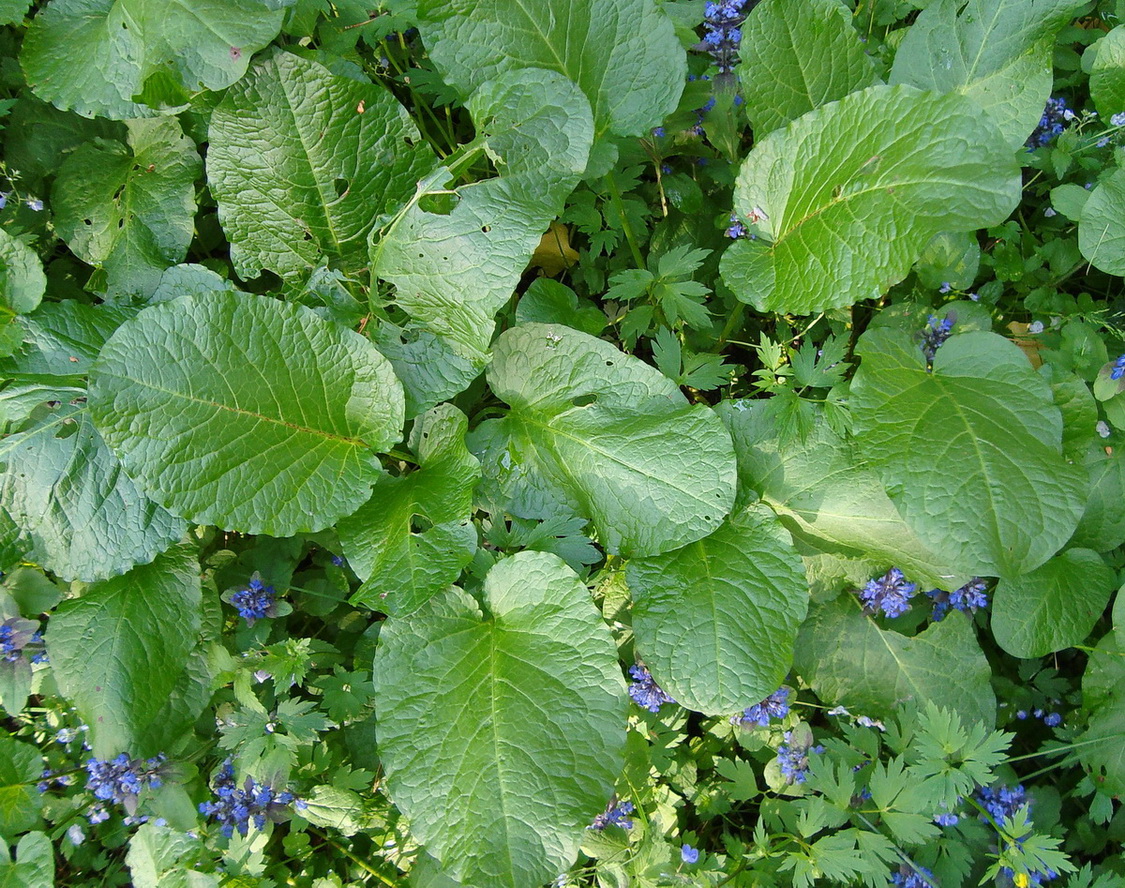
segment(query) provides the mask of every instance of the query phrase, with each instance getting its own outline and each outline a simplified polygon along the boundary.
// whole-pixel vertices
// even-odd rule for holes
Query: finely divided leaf
[[[51,193],[57,231],[79,259],[105,270],[109,296],[146,298],[151,295],[165,269],[183,260],[194,233],[195,183],[203,167],[197,148],[173,118],[128,121],[128,145],[101,140],[80,145],[62,164]]]
[[[1090,195],[1079,216],[1078,241],[1081,253],[1094,267],[1111,274],[1125,277],[1125,169],[1118,169],[1100,183]]]
[[[754,8],[741,26],[742,45],[751,51],[743,52],[737,71],[746,108],[757,139],[812,110],[876,83],[878,76],[873,61],[866,51],[849,19],[848,9],[837,0],[812,0],[799,4],[786,0],[766,0]]]
[[[134,118],[152,115],[155,110],[139,102],[149,77],[182,99],[203,89],[222,90],[242,77],[253,53],[267,45],[279,33],[284,11],[260,0],[193,0],[189,3],[164,0],[53,0],[34,18],[24,41],[20,59],[28,83],[38,96],[64,110],[72,109],[86,117]]]
[[[513,407],[495,432],[507,445],[491,450],[502,455],[484,470],[500,476],[513,471],[527,475],[531,483],[592,521],[604,548],[627,557],[654,555],[694,542],[716,530],[732,507],[735,494],[736,468],[730,436],[716,415],[706,405],[689,406],[675,384],[653,368],[605,342],[567,327],[531,323],[506,331],[495,343],[494,360],[487,374],[494,393]]]
[[[991,625],[998,644],[1011,655],[1022,658],[1036,658],[1082,643],[1101,616],[1116,585],[1115,574],[1097,553],[1088,549],[1073,548],[1059,554],[1029,573],[1000,580],[995,592]]]
[[[526,551],[499,562],[485,579],[482,606],[456,586],[433,598],[416,614],[388,619],[381,633],[374,663],[380,753],[390,795],[409,820],[412,833],[455,879],[478,888],[525,888],[543,883],[573,865],[585,828],[604,807],[623,764],[627,699],[613,640],[579,578],[557,556]]]
[[[466,418],[456,407],[444,403],[416,419],[410,442],[420,469],[396,478],[380,477],[370,500],[354,514],[340,522],[337,528],[348,564],[364,582],[352,600],[388,614],[402,615],[417,609],[434,594],[454,583],[477,549],[477,531],[470,521],[473,489],[480,476],[480,464],[465,446]],[[426,529],[416,529],[420,517]]]
[[[752,491],[774,510],[799,539],[819,549],[899,566],[909,577],[935,587],[950,588],[949,566],[926,547],[897,511],[873,468],[856,454],[853,444],[833,431],[821,410],[817,410],[811,431],[804,439],[781,442],[779,435],[781,401],[769,400],[723,402],[717,410],[733,436],[743,496]]]
[[[845,595],[830,602],[813,606],[797,640],[795,668],[825,703],[840,704],[869,717],[884,718],[892,717],[898,704],[909,700],[920,706],[928,701],[958,713],[965,723],[995,724],[996,700],[990,685],[991,668],[977,641],[971,621],[960,613],[951,613],[912,638],[881,628],[862,612],[857,596]]]
[[[122,326],[107,342],[91,374],[90,407],[97,426],[133,477],[160,503],[195,522],[243,532],[284,536],[325,528],[365,503],[381,470],[376,454],[401,438],[404,394],[387,361],[361,336],[320,318],[307,308],[259,296],[221,292],[186,296],[150,307]]]
[[[723,254],[721,276],[738,298],[761,311],[813,314],[878,296],[903,278],[931,238],[939,232],[965,230],[1001,223],[1018,203],[1021,185],[1016,159],[992,124],[969,99],[956,95],[941,96],[907,87],[874,86],[813,111],[759,141],[744,162],[736,183],[734,210],[757,233],[756,239],[739,239]]]
[[[872,461],[904,519],[932,551],[947,560],[950,571],[982,576],[1017,576],[1042,564],[1068,541],[1084,509],[1088,484],[1085,469],[1067,462],[1061,452],[1062,420],[1047,382],[1033,370],[1018,346],[999,336],[982,331],[955,335],[939,348],[930,374],[920,347],[907,333],[879,327],[864,334],[857,349],[863,360],[850,388],[852,415],[861,453]]]
[[[779,687],[792,664],[794,639],[807,610],[808,590],[803,564],[793,548],[791,539],[771,511],[759,505],[733,516],[712,535],[668,554],[629,561],[626,576],[634,598],[633,621],[637,652],[662,688],[685,707],[713,715],[729,714],[759,702]]]
[[[1052,55],[1055,32],[1085,5],[1081,0],[940,0],[924,9],[898,46],[890,79],[893,84],[905,83],[925,90],[962,93],[974,101],[995,122],[1012,148],[1020,146],[1038,123],[1052,86]]]
[[[418,3],[421,33],[438,70],[466,97],[484,83],[514,70],[536,67],[555,71],[576,83],[592,106],[597,135],[639,136],[647,133],[675,109],[685,82],[686,55],[667,16],[650,0],[531,0],[422,0]]]
[[[414,196],[388,224],[372,233],[371,258],[372,275],[396,285],[396,304],[459,356],[478,367],[483,366],[494,326],[494,314],[509,300],[544,231],[563,208],[563,203],[585,168],[593,132],[588,103],[576,87],[560,75],[541,69],[516,71],[483,85],[467,103],[478,132],[478,140],[462,149],[468,157],[480,151],[493,161],[500,176],[453,188],[454,165],[440,165],[420,184]],[[432,198],[446,202],[441,208],[426,205]]]
[[[207,166],[209,182],[219,204],[220,219],[231,244],[235,271],[248,280],[267,268],[286,278],[304,277],[326,258],[350,274],[367,266],[367,237],[377,216],[395,209],[415,191],[415,183],[432,164],[433,155],[406,111],[385,88],[333,74],[321,64],[281,51],[256,66],[247,78],[229,91],[212,115]]]
[[[8,512],[32,544],[30,556],[63,579],[93,581],[123,573],[136,564],[148,562],[183,535],[187,525],[145,496],[116,459],[92,424],[87,409],[65,404],[42,416],[31,427],[0,441],[0,461],[5,467],[0,484],[0,505]]]
[[[91,741],[95,757],[106,759],[126,750],[133,755],[151,756],[164,750],[150,747],[144,739],[183,672],[196,641],[201,621],[200,569],[193,546],[176,547],[153,562],[89,588],[82,597],[64,602],[53,615],[45,637],[53,673],[64,696],[75,706],[82,721],[91,726]]]

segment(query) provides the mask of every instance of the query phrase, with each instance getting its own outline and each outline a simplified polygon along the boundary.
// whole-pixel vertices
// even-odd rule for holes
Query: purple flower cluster
[[[753,0],[710,0],[705,5],[704,21],[706,33],[699,47],[711,54],[717,65],[720,75],[732,75],[734,66],[738,60],[738,53],[742,35],[740,27],[746,15],[755,4]]]
[[[676,702],[673,698],[657,685],[647,668],[641,665],[635,665],[628,668],[634,682],[629,688],[630,697],[640,706],[653,713],[658,712],[662,704]]]
[[[1110,375],[1110,379],[1116,381],[1121,379],[1125,374],[1125,354],[1123,354],[1114,361]]]
[[[933,873],[925,867],[909,865],[904,863],[891,874],[891,884],[903,888],[937,888],[937,884]]]
[[[1029,149],[1045,146],[1065,129],[1065,123],[1074,117],[1074,113],[1068,107],[1065,99],[1060,96],[1048,99],[1039,123],[1027,140],[1026,145]]]
[[[238,609],[239,614],[251,625],[258,619],[277,616],[277,594],[273,587],[264,584],[259,574],[255,572],[246,586],[241,588],[228,596],[227,601]]]
[[[270,786],[257,783],[252,777],[247,777],[241,789],[236,785],[232,763],[227,760],[212,784],[217,800],[199,803],[198,809],[201,814],[214,818],[220,825],[220,831],[226,837],[231,837],[236,829],[242,837],[247,835],[251,819],[257,829],[263,829],[268,819],[275,821],[282,819],[286,808],[293,803],[299,811],[308,805],[287,791],[278,792]]]
[[[1056,712],[1047,712],[1041,708],[1037,708],[1031,713],[1036,719],[1040,719],[1047,727],[1056,727],[1062,723],[1062,715]],[[1016,718],[1022,721],[1027,719],[1029,714],[1026,710],[1020,710],[1016,712]]]
[[[1022,785],[1011,787],[1001,785],[997,788],[980,786],[976,792],[976,800],[988,813],[997,824],[1013,817],[1017,812],[1026,807],[1029,814],[1031,802],[1026,798],[1025,791]]]
[[[858,594],[865,607],[866,612],[873,614],[880,610],[888,617],[898,617],[910,609],[909,599],[916,593],[916,583],[906,582],[903,574],[897,567],[891,567],[882,578],[870,580]]]
[[[615,797],[608,804],[605,811],[597,815],[591,825],[587,828],[601,831],[610,826],[617,826],[623,829],[633,829],[634,821],[628,817],[635,811],[632,801],[618,802]]]
[[[130,815],[135,813],[140,792],[146,787],[159,788],[162,784],[161,770],[166,759],[162,754],[146,760],[132,759],[123,752],[113,759],[104,761],[92,758],[86,762],[87,788],[99,801],[120,803]],[[100,806],[89,817],[92,824],[106,819],[109,815]]]
[[[32,662],[39,662],[45,658],[43,651],[43,643],[39,622],[18,617],[9,617],[0,624],[0,662],[14,663],[29,655]]]
[[[789,689],[783,686],[759,703],[745,709],[742,714],[731,717],[731,724],[748,728],[752,726],[767,727],[772,719],[782,719],[789,713],[788,695]]]
[[[821,754],[826,750],[822,745],[806,746],[792,741],[792,732],[788,731],[784,735],[785,743],[779,746],[777,750],[778,763],[781,774],[789,784],[798,783],[804,783],[807,779],[810,753]]]
[[[933,314],[928,317],[927,327],[923,329],[921,347],[927,363],[927,368],[931,369],[938,349],[950,336],[957,317],[954,312],[949,312],[940,322]]]
[[[985,580],[980,578],[973,578],[970,582],[952,592],[934,588],[926,593],[934,602],[932,620],[941,621],[952,607],[965,613],[973,612],[988,605],[988,594],[986,590],[987,584]]]

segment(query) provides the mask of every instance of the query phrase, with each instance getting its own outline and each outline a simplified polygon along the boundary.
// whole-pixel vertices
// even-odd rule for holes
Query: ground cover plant
[[[1,0],[0,5],[0,466],[0,884],[11,886],[557,888],[648,886],[1125,886],[1125,640],[1125,460],[1125,3],[1116,0],[275,0]]]

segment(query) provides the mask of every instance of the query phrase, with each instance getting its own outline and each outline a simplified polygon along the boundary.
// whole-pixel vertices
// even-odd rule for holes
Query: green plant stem
[[[728,316],[723,328],[716,342],[716,349],[720,351],[728,341],[728,338],[739,328],[742,321],[746,305],[739,300]],[[732,344],[737,344],[732,340]]]
[[[613,203],[620,217],[623,230],[637,268],[644,270],[646,266],[625,211],[621,194],[612,172],[608,172],[604,178]]]
[[[326,833],[314,828],[310,828],[311,831],[370,875],[375,877],[384,884],[393,888],[400,883],[391,880],[384,874],[375,869],[369,864],[358,857],[349,850],[328,837]]]

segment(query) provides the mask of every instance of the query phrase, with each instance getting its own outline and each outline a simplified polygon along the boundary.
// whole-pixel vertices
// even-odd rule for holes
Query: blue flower
[[[802,745],[792,741],[792,731],[787,731],[784,735],[785,743],[779,746],[777,750],[777,755],[780,772],[789,784],[798,783],[804,783],[807,779],[810,753],[820,754],[825,751],[823,745],[809,746]]]
[[[933,819],[935,823],[943,827],[950,827],[956,825],[959,821],[959,816],[951,812],[942,812],[934,815]]]
[[[1021,784],[1014,787],[1000,786],[996,788],[979,786],[975,796],[976,800],[988,813],[998,825],[1006,819],[1012,819],[1017,812],[1026,807],[1029,815],[1031,803],[1026,797],[1024,788]]]
[[[14,663],[26,657],[28,653],[35,653],[32,649],[38,647],[41,651],[42,641],[38,622],[20,617],[9,617],[0,624],[0,662]]]
[[[916,584],[907,582],[899,568],[891,567],[883,577],[869,581],[858,594],[865,605],[865,611],[872,614],[880,610],[888,617],[898,617],[910,609],[909,599],[916,593]]]
[[[940,322],[933,314],[928,317],[927,327],[923,330],[921,346],[927,365],[927,370],[932,370],[932,365],[938,349],[949,337],[956,320],[956,312],[949,312]]]
[[[28,198],[25,202],[29,208],[36,212],[42,211],[44,206],[42,200],[35,198]]]
[[[1066,100],[1060,97],[1049,98],[1039,123],[1025,143],[1029,150],[1047,145],[1050,141],[1063,132],[1065,123],[1074,118],[1073,112],[1067,107]]]
[[[130,815],[135,813],[138,797],[146,786],[156,789],[162,785],[162,770],[166,757],[162,754],[146,760],[132,759],[124,752],[111,760],[102,761],[91,757],[84,766],[87,772],[87,788],[99,801],[120,803]],[[91,819],[91,823],[101,822]]]
[[[277,601],[277,594],[273,587],[264,584],[256,570],[247,585],[225,595],[224,599],[237,608],[240,615],[252,626],[257,619],[268,617],[274,617],[278,615]]]
[[[232,762],[228,759],[221,768],[212,785],[217,801],[207,801],[199,804],[198,809],[201,814],[213,818],[219,823],[222,835],[229,838],[237,830],[242,837],[247,835],[251,819],[258,830],[265,828],[267,820],[276,821],[284,818],[287,807],[298,801],[294,795],[286,790],[280,792],[266,784],[258,784],[252,777],[247,777],[241,788],[235,784]]]
[[[634,812],[635,808],[631,801],[618,802],[616,798],[610,800],[604,812],[597,815],[592,823],[587,829],[604,830],[610,826],[616,826],[627,830],[633,828],[635,822],[627,816]]]
[[[693,848],[690,844],[684,843],[681,848],[681,857],[684,863],[689,864],[693,864],[697,863],[700,855],[699,849]]]
[[[1121,379],[1125,374],[1125,354],[1123,354],[1114,361],[1110,375],[1110,379],[1115,381]]]
[[[892,873],[890,884],[904,888],[937,888],[933,873],[924,867],[904,863]]]
[[[980,578],[973,578],[970,582],[952,592],[936,589],[931,590],[926,593],[934,602],[932,620],[941,621],[948,612],[951,607],[966,613],[973,612],[988,605],[987,581]]]
[[[730,719],[732,724],[749,728],[753,725],[760,727],[767,727],[773,718],[780,719],[784,718],[789,712],[788,698],[790,689],[783,686],[759,703],[744,709],[742,716],[734,716]]]
[[[704,24],[707,32],[697,48],[709,53],[717,65],[720,75],[733,76],[733,69],[738,60],[738,53],[742,35],[739,27],[748,11],[747,0],[714,0],[705,4]],[[756,3],[750,2],[748,6],[752,7]]]
[[[731,224],[725,232],[727,237],[734,238],[740,238],[746,236],[747,231],[744,225],[742,224],[737,215],[732,213],[730,217]]]
[[[1045,715],[1043,719],[1044,724],[1049,727],[1056,727],[1062,723],[1062,718],[1061,714],[1052,712]]]
[[[656,684],[647,668],[640,665],[634,665],[628,669],[635,682],[629,687],[630,697],[640,706],[652,712],[658,712],[663,703],[676,703],[674,699]]]

